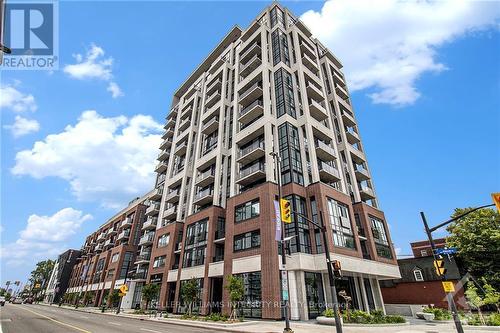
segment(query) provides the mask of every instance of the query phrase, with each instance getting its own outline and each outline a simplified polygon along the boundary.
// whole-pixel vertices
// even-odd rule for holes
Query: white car
[[[5,305],[6,300],[4,296],[0,296],[0,305],[3,306]]]
[[[13,301],[12,303],[15,304],[22,304],[22,298],[18,297],[16,297]]]

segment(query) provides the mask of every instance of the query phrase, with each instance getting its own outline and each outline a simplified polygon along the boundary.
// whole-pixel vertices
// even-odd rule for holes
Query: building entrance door
[[[325,302],[323,285],[321,275],[320,273],[305,272],[304,275],[305,275],[306,297],[308,307],[309,319],[314,319],[320,315],[325,309]]]

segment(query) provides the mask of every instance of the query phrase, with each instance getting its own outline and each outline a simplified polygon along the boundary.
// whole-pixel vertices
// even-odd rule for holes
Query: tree
[[[55,261],[48,259],[47,260],[41,261],[37,263],[35,269],[31,273],[29,280],[32,286],[32,291],[35,295],[45,291],[55,264]],[[40,287],[36,287],[39,283]]]
[[[465,294],[467,301],[472,308],[477,310],[481,321],[482,325],[485,325],[485,321],[481,311],[481,307],[485,305],[484,299],[481,296],[478,292],[477,288],[473,282],[468,282],[467,287]]]
[[[485,305],[492,305],[496,307],[498,313],[499,312],[500,314],[500,305],[499,307],[500,299],[500,292],[496,291],[490,284],[486,283],[484,283],[483,288],[485,294],[484,297],[484,301]]]
[[[187,303],[188,305],[188,313],[191,317],[192,313],[192,310],[193,304],[197,302],[199,299],[199,294],[200,290],[198,280],[194,278],[191,278],[191,279],[183,282],[181,286],[181,294],[183,301]]]
[[[117,307],[120,299],[119,292],[118,290],[114,290],[110,293],[109,298],[110,302],[110,306],[108,307],[112,307],[116,305]]]
[[[237,320],[237,307],[238,303],[243,299],[245,291],[244,288],[244,282],[242,278],[231,275],[232,276],[228,276],[228,282],[225,288],[229,291],[230,306],[231,312],[230,310],[230,315],[229,320]]]
[[[447,239],[447,246],[456,247],[458,251],[458,256],[471,275],[477,278],[484,278],[495,290],[500,290],[500,214],[491,209],[480,209],[449,225],[447,229],[450,235]],[[466,208],[464,209],[456,209],[452,217],[455,217],[472,209]]]
[[[146,284],[142,289],[142,299],[146,302],[145,306],[147,311],[148,307],[149,309],[149,304],[153,299],[157,298],[158,294],[160,290],[160,285],[151,283],[150,284]]]

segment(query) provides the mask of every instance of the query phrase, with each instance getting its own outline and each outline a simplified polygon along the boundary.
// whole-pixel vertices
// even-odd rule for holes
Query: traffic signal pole
[[[451,310],[456,329],[458,333],[464,333],[463,329],[452,293],[446,293],[447,300]],[[435,263],[438,259],[436,253],[437,248],[434,241],[432,236],[432,232],[428,225],[426,218],[423,212],[420,212],[421,216],[428,239],[431,246],[432,252],[434,259]],[[446,273],[440,275],[442,281],[446,281]]]
[[[343,331],[342,325],[340,317],[339,306],[334,273],[332,267],[332,262],[330,256],[329,243],[328,245],[326,227],[324,223],[323,212],[319,210],[320,224],[318,224],[312,220],[308,219],[305,215],[297,212],[292,213],[300,216],[308,222],[319,228],[322,234],[324,245],[325,243],[325,255],[327,264],[327,268],[332,296],[335,320],[336,332],[338,333],[342,333]]]

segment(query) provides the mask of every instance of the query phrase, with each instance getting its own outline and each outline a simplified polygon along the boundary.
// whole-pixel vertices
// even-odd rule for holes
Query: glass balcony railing
[[[239,177],[240,179],[245,177],[258,171],[265,171],[265,164],[263,163],[256,163],[249,167],[240,170]]]
[[[239,157],[245,156],[246,155],[257,149],[262,148],[260,149],[265,149],[265,145],[263,140],[259,140],[254,142],[248,146],[242,149],[240,149],[238,156]]]

